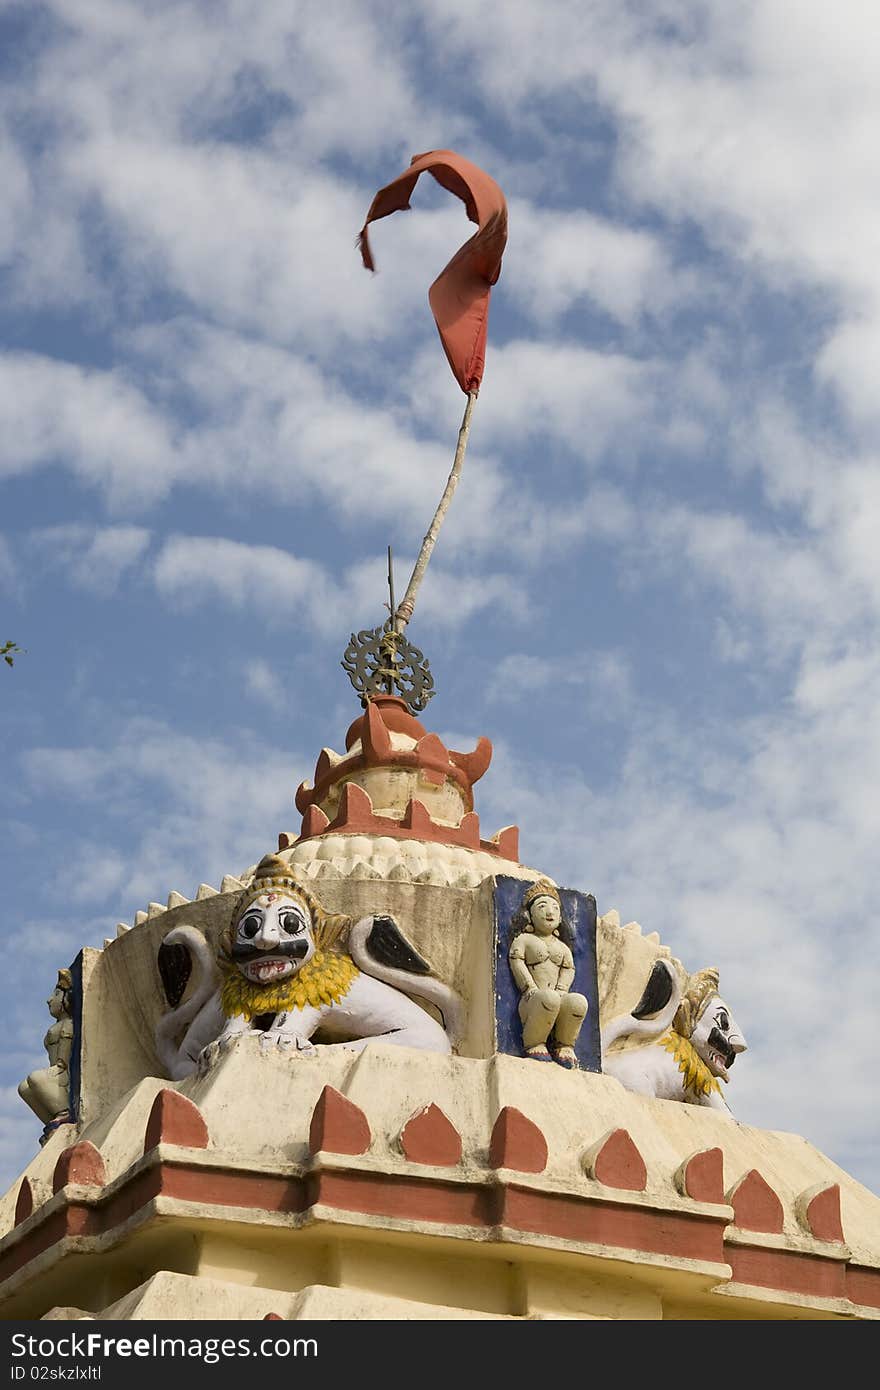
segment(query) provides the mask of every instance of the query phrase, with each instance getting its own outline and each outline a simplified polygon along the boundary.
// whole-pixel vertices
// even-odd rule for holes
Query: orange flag
[[[461,247],[429,289],[429,301],[452,372],[465,393],[478,392],[484,372],[490,290],[498,279],[507,238],[507,205],[501,188],[485,171],[453,151],[439,150],[412,157],[410,168],[376,193],[358,239],[365,268],[375,270],[367,233],[369,224],[394,212],[410,208],[410,197],[421,172],[429,171],[441,185],[464,201],[469,220],[478,224],[478,231]]]

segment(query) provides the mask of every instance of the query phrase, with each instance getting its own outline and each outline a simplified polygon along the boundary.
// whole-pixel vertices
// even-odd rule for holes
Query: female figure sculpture
[[[69,1121],[69,1064],[73,1046],[74,1027],[70,1009],[71,974],[67,968],[58,971],[57,985],[46,1003],[54,1021],[43,1039],[50,1066],[32,1073],[17,1087],[19,1095],[44,1123],[44,1140],[55,1127]]]
[[[576,973],[570,943],[572,931],[563,917],[559,891],[547,880],[539,880],[526,890],[520,911],[514,916],[511,926],[513,937],[508,954],[510,968],[521,995],[519,1007],[524,1055],[540,1061],[555,1061],[568,1069],[578,1066],[574,1046],[588,1009],[587,998],[570,990]]]

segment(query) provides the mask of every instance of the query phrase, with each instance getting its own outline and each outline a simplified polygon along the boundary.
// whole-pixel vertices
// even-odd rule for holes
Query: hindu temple
[[[300,823],[254,851],[255,863],[187,896],[174,889],[59,970],[46,1068],[23,1081],[22,1096],[35,1112],[35,1156],[0,1203],[0,1306],[5,1319],[708,1319],[875,1318],[880,1316],[880,1200],[798,1135],[757,1130],[735,1120],[726,1100],[730,1067],[752,1060],[711,966],[691,971],[653,934],[598,906],[586,887],[564,887],[521,861],[517,829],[482,827],[473,795],[493,756],[488,738],[463,751],[447,748],[399,695],[367,695],[338,752],[326,747],[291,799]]]

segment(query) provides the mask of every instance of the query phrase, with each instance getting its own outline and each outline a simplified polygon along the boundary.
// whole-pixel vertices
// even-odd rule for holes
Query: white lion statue
[[[258,866],[252,883],[241,894],[215,956],[201,931],[183,924],[167,934],[159,953],[159,967],[171,1009],[157,1022],[156,1051],[172,1080],[183,1079],[211,1060],[212,1043],[223,1047],[243,1033],[260,1033],[262,1046],[315,1056],[312,1038],[319,1030],[327,1045],[361,1049],[371,1040],[437,1052],[450,1052],[460,1028],[461,998],[438,978],[389,916],[369,916],[354,922],[348,917],[327,914],[280,856],[267,855]],[[200,971],[192,997],[179,1004],[195,960]],[[408,996],[414,995],[439,1008],[444,1026]]]
[[[716,1108],[730,1114],[730,1109],[722,1093],[720,1082],[727,1083],[734,1059],[748,1047],[727,1004],[719,994],[719,971],[711,967],[687,978],[685,985],[673,964],[661,957],[656,961],[642,997],[631,1013],[617,1018],[602,1030],[603,1071],[617,1078],[628,1089],[649,1096]],[[608,1051],[620,1039],[640,1039],[640,1045],[624,1050]]]

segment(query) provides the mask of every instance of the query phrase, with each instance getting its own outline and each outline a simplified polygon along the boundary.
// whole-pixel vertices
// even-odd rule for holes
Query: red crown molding
[[[360,834],[442,843],[488,853],[518,863],[518,826],[505,827],[489,840],[481,839],[479,816],[474,812],[465,813],[458,827],[443,825],[434,821],[425,805],[415,798],[409,800],[402,820],[375,814],[369,794],[356,783],[348,782],[343,786],[338,812],[331,822],[318,806],[309,806],[303,818],[299,842],[329,833]],[[294,843],[288,835],[280,835],[279,848],[288,849]]]
[[[473,752],[461,753],[448,750],[437,734],[426,732],[421,724],[411,716],[402,700],[385,696],[370,700],[363,715],[352,724],[346,737],[347,750],[360,740],[361,751],[334,763],[323,749],[316,762],[313,787],[301,782],[295,797],[296,807],[304,817],[310,807],[324,800],[334,785],[367,768],[381,767],[413,769],[429,784],[441,786],[448,780],[455,782],[462,794],[467,812],[473,809],[472,785],[488,770],[492,755],[492,743],[482,736]],[[397,749],[392,746],[391,732],[402,732],[417,740],[413,749]]]

